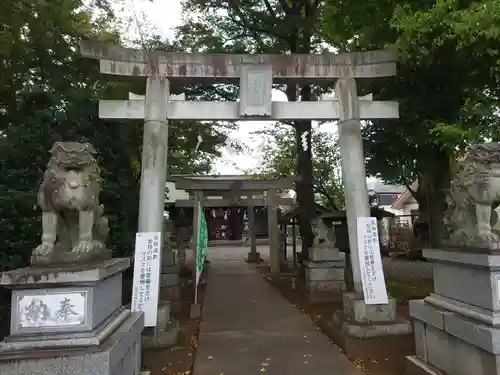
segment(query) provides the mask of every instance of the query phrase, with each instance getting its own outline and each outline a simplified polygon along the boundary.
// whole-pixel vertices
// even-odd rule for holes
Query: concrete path
[[[211,262],[208,273],[208,285],[205,293],[204,308],[193,375],[255,375],[259,374],[272,375],[358,375],[362,374],[309,320],[287,301],[250,266],[243,262],[241,247],[218,252],[219,248],[209,248],[208,258]]]

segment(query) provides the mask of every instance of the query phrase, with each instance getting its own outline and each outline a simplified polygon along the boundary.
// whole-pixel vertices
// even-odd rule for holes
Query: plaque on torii
[[[268,65],[242,64],[240,67],[241,71],[240,86],[239,116],[243,118],[258,118],[267,119],[272,117],[272,87],[273,77],[272,66]]]

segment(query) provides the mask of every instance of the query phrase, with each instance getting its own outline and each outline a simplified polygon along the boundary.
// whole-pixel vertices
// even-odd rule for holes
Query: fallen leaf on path
[[[266,368],[261,368],[260,370],[261,372],[265,372],[266,370]]]
[[[213,356],[208,356],[209,361],[210,360],[213,359]]]
[[[365,366],[364,365],[362,361],[363,360],[357,359],[356,358],[353,362],[357,368],[364,369]]]

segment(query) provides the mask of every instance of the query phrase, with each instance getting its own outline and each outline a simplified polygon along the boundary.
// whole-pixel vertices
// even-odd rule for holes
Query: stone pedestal
[[[388,304],[367,305],[363,299],[358,297],[355,293],[349,292],[343,293],[343,310],[334,313],[333,318],[334,323],[341,328],[343,333],[356,338],[364,338],[381,336],[409,334],[412,330],[410,322],[396,316],[396,300],[389,295]]]
[[[305,267],[305,278],[308,295],[312,302],[325,302],[333,300],[341,294],[345,287],[344,277],[345,257],[335,248],[328,248],[327,245],[319,245],[310,249],[309,254],[310,261],[304,261]]]
[[[285,269],[287,260],[287,248],[286,241],[287,241],[285,232],[280,232],[280,240],[279,257],[279,261],[281,270]]]
[[[121,306],[122,290],[122,273],[129,265],[129,259],[113,259],[90,265],[51,267],[30,267],[2,273],[0,284],[12,289],[11,333],[0,345],[0,374],[5,375],[72,375],[76,374],[133,375],[140,375],[141,333],[144,327],[143,313],[131,313],[128,309]]]
[[[200,319],[202,314],[202,308],[201,304],[197,303],[198,304],[191,304],[190,311],[190,315],[189,313],[190,319]]]
[[[256,252],[250,251],[247,255],[246,262],[251,263],[258,263],[262,261],[260,254],[260,252],[254,251]]]
[[[174,313],[179,313],[182,308],[180,298],[180,264],[174,251],[170,249],[164,248],[162,256],[162,267],[160,277],[160,301],[169,301],[171,309]]]
[[[186,267],[187,263],[186,249],[189,248],[190,229],[189,226],[178,226],[177,229],[176,240],[178,252],[178,262],[181,268]]]
[[[147,327],[144,331],[142,337],[142,343],[145,348],[156,347],[169,347],[174,345],[177,341],[179,336],[180,326],[179,322],[172,315],[172,313],[180,313],[182,309],[180,286],[180,264],[177,252],[173,250],[172,244],[164,242],[160,279],[160,285],[157,323],[156,327]]]
[[[175,345],[179,336],[180,326],[179,322],[171,316],[171,303],[167,301],[160,301],[158,307],[157,323],[156,327],[146,327],[143,332],[142,337],[142,344],[144,348],[159,347],[169,347]]]
[[[424,257],[436,263],[434,267],[434,293],[422,300],[410,301],[410,314],[413,319],[416,349],[416,355],[407,358],[407,374],[472,375],[500,375],[500,252],[484,253],[454,250],[440,250],[424,250]]]
[[[260,263],[262,260],[258,251],[257,253],[257,247],[255,231],[255,211],[254,207],[250,206],[248,208],[248,222],[245,224],[242,236],[243,240],[242,245],[251,247],[246,259],[247,263]]]

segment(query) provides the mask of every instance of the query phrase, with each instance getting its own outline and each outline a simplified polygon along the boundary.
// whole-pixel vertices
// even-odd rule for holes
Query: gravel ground
[[[427,279],[432,280],[433,276],[433,264],[429,262],[421,261],[414,261],[398,259],[392,259],[384,258],[383,260],[384,272],[387,277],[394,278],[413,280],[414,279]]]

